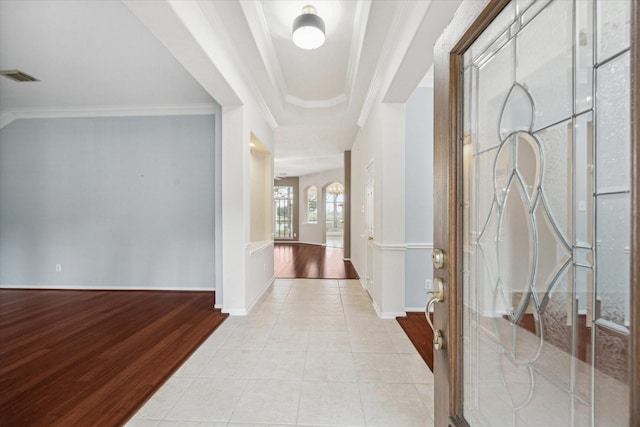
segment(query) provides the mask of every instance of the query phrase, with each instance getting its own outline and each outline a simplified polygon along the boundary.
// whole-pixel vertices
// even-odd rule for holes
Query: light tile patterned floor
[[[126,426],[133,427],[168,427],[172,426],[229,427],[306,425],[311,426],[358,426],[429,427],[433,425],[433,376],[395,320],[382,320],[377,317],[369,299],[358,280],[336,280],[289,279],[276,281],[246,317],[229,317],[157,393],[139,411]]]

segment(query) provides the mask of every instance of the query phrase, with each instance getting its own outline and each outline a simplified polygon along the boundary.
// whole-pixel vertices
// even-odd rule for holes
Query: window
[[[307,189],[305,194],[306,212],[306,222],[309,223],[313,223],[313,224],[317,223],[317,186],[312,186]]]
[[[274,238],[279,239],[293,239],[293,202],[294,186],[274,186]]]
[[[326,228],[327,232],[336,232],[341,233],[344,226],[344,188],[341,183],[335,182],[328,186],[326,190],[326,199],[325,203],[326,213]]]

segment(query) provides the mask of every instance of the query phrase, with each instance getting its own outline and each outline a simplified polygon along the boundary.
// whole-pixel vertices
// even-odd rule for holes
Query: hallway
[[[274,267],[275,277],[280,278],[336,279],[358,279],[357,273],[351,262],[343,260],[344,254],[343,248],[297,243],[291,243],[277,242],[274,246]]]
[[[307,425],[340,426],[433,426],[433,376],[396,321],[378,319],[369,299],[358,280],[341,280],[277,279],[247,317],[230,317],[214,333],[142,408],[126,426],[133,427],[194,425],[215,427]]]

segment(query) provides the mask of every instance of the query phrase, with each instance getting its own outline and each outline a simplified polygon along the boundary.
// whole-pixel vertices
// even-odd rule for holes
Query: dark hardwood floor
[[[428,366],[431,371],[433,371],[433,333],[428,324],[424,313],[407,313],[407,317],[398,317],[396,319]]]
[[[95,291],[14,290],[4,289],[0,291],[0,426],[121,426],[162,384],[180,365],[227,317],[214,308],[214,292]]]
[[[343,260],[343,249],[313,245],[294,243],[288,243],[276,242],[274,246],[274,266],[275,276],[279,278],[303,278],[326,279],[358,279],[356,271],[351,262]]]

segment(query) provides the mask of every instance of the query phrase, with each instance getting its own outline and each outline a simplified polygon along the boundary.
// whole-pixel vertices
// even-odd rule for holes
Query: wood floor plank
[[[432,372],[433,370],[433,333],[425,317],[425,313],[407,313],[407,317],[398,317],[396,319],[407,335],[412,343]]]
[[[0,291],[0,426],[27,426],[122,425],[213,331],[227,316],[214,309],[214,292],[94,291],[4,290]]]
[[[290,243],[276,242],[274,246],[274,264],[275,276],[281,278],[301,278],[324,279],[358,279],[357,273],[351,262],[343,260],[344,254],[344,249],[297,243]]]

